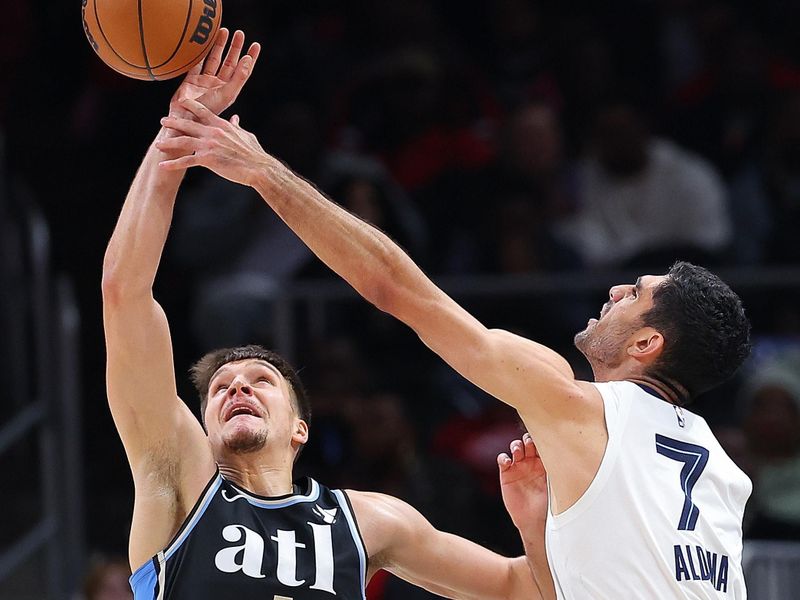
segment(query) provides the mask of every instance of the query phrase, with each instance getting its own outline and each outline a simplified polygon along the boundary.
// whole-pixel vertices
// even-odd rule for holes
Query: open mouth
[[[245,416],[260,417],[259,411],[249,404],[242,403],[238,403],[233,405],[226,411],[224,420],[227,422],[238,416]]]
[[[603,318],[608,312],[612,306],[613,305],[609,302],[605,303],[601,309],[600,314],[597,320],[599,320]]]

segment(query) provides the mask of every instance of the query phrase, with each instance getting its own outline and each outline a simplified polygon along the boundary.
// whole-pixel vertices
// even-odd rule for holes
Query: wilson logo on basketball
[[[204,44],[208,39],[213,27],[213,19],[215,18],[217,9],[217,0],[203,0],[206,7],[203,12],[192,36],[190,42],[200,44]]]

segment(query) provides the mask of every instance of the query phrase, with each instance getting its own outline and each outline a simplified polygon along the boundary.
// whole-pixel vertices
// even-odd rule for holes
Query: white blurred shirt
[[[642,252],[672,246],[691,246],[713,252],[722,249],[730,241],[732,229],[723,182],[711,165],[701,158],[684,150],[664,139],[653,138],[648,148],[649,163],[643,172],[631,177],[622,178],[609,175],[595,158],[584,159],[577,166],[579,204],[577,214],[560,225],[558,229],[560,236],[577,250],[587,265],[616,267]]]

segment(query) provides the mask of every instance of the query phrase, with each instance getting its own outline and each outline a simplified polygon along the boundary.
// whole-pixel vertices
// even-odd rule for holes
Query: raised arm
[[[436,530],[419,512],[403,501],[382,494],[348,491],[370,558],[370,575],[382,568],[407,581],[447,598],[486,600],[538,600],[542,597],[523,557],[509,558],[501,556],[463,538]]]
[[[167,543],[176,522],[180,522],[193,501],[192,493],[200,492],[214,470],[213,458],[201,427],[188,408],[177,396],[171,342],[166,315],[153,297],[152,288],[171,221],[175,198],[184,173],[179,171],[168,173],[158,169],[158,163],[169,157],[153,145],[148,150],[131,186],[106,252],[103,268],[103,313],[107,354],[107,389],[109,405],[127,454],[134,478],[136,493],[130,552],[132,566],[136,567]],[[170,106],[171,114],[182,115],[179,100],[196,97],[215,111],[226,109],[236,96],[247,78],[258,53],[258,46],[251,47],[249,56],[238,60],[245,39],[241,31],[235,34],[224,63],[221,58],[229,35],[222,29],[206,61],[191,71],[177,91]],[[162,128],[156,139],[166,139],[175,134]]]

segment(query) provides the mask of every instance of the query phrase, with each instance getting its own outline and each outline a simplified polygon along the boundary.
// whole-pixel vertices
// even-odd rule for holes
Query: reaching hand
[[[238,30],[234,33],[227,53],[223,62],[222,57],[230,32],[224,28],[220,28],[211,50],[204,60],[189,71],[170,101],[170,115],[192,117],[180,107],[180,103],[187,100],[197,100],[214,113],[218,115],[233,104],[250,75],[260,53],[260,44],[252,42],[245,56],[240,57],[245,41],[244,33]]]
[[[180,110],[185,112],[190,117],[172,116],[163,118],[161,122],[169,133],[169,137],[157,141],[156,146],[160,151],[167,154],[170,158],[159,163],[160,167],[166,170],[181,170],[195,166],[203,166],[231,181],[246,185],[251,184],[255,176],[266,168],[281,165],[278,161],[267,154],[261,147],[255,135],[246,131],[239,126],[239,118],[236,114],[228,121],[216,115],[198,100],[185,100],[178,103]]]
[[[525,433],[522,440],[514,440],[510,445],[510,456],[504,452],[497,457],[500,474],[501,490],[505,506],[514,523],[523,534],[542,523],[546,520],[547,502],[547,480],[546,471],[530,434]]]

